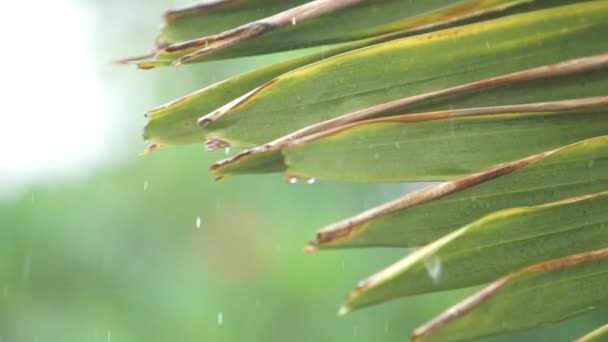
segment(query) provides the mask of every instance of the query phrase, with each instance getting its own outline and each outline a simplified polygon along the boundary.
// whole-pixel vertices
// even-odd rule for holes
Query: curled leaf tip
[[[157,144],[150,144],[146,149],[139,152],[138,154],[141,156],[146,155],[155,151],[162,147],[161,145]]]
[[[310,242],[304,249],[304,253],[307,254],[311,254],[317,251],[318,249],[318,248],[315,242],[313,241],[314,242]]]
[[[211,152],[215,151],[222,148],[228,148],[232,146],[228,143],[222,140],[216,139],[208,139],[207,141],[206,139],[204,146],[206,151]]]
[[[202,127],[206,127],[210,125],[210,124],[214,122],[214,120],[210,118],[206,117],[202,117],[197,120],[197,124]]]

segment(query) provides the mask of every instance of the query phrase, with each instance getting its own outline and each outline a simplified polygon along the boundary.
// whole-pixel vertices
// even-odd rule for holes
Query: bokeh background
[[[343,183],[287,184],[280,175],[236,177],[217,184],[207,172],[210,163],[236,151],[204,152],[201,145],[169,148],[142,157],[136,154],[145,147],[141,137],[144,111],[238,73],[288,57],[284,54],[145,71],[109,63],[118,58],[137,54],[148,49],[160,23],[162,10],[189,2],[174,0],[57,0],[6,1],[0,26],[4,35],[0,62],[2,89],[0,137],[0,342],[89,341],[407,341],[410,331],[475,289],[427,295],[388,303],[343,317],[335,315],[341,302],[354,283],[407,254],[398,248],[324,252],[305,256],[302,249],[319,227],[385,201],[422,185],[356,185]],[[601,324],[607,312],[600,312],[556,325],[487,341],[568,341]]]

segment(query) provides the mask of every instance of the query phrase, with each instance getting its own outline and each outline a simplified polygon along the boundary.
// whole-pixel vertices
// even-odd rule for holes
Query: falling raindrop
[[[112,330],[108,329],[107,334],[107,342],[111,342],[111,331]]]
[[[225,148],[225,152],[224,150],[226,156],[229,156],[231,152],[231,148],[229,147]]]
[[[316,183],[316,179],[314,178],[309,179],[307,180],[307,184],[314,184]]]
[[[222,326],[223,324],[223,313],[221,312],[219,312],[217,316],[217,320],[218,326]]]
[[[198,229],[202,228],[201,227],[202,220],[200,216],[197,216],[196,221],[196,228]]]
[[[359,328],[355,327],[353,329],[353,336],[356,337],[358,336],[358,329]]]
[[[438,257],[434,256],[429,259],[425,260],[425,266],[429,275],[435,284],[437,284],[440,280],[441,276],[442,268],[441,262]]]
[[[292,17],[292,21],[291,21],[293,26],[295,26],[297,24],[297,20],[296,17]]]
[[[143,191],[147,191],[148,187],[148,181],[146,180],[145,182],[144,180]]]

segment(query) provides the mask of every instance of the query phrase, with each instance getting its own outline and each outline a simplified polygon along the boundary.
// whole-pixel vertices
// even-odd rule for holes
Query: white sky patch
[[[0,32],[4,32],[3,39],[3,52],[0,56],[0,100],[0,198],[9,196],[31,183],[46,180],[69,180],[84,174],[98,164],[111,136],[113,116],[108,101],[109,97],[97,73],[99,60],[95,57],[95,18],[75,1],[9,1],[4,7],[5,14],[0,22]]]

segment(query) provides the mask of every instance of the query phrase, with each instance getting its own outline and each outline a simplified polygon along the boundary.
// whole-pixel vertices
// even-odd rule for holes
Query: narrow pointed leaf
[[[429,243],[485,215],[501,209],[518,206],[530,206],[608,190],[608,137],[598,137],[555,150],[505,164],[485,171],[408,194],[400,198],[326,227],[318,233],[310,248],[335,248],[377,246],[418,246]]]
[[[499,107],[491,110],[487,108],[451,111],[399,116],[365,121],[297,140],[283,150],[288,173],[294,177],[364,182],[434,181],[447,180],[483,170],[497,164],[515,160],[587,139],[608,134],[608,97],[563,101],[568,103],[587,102],[594,103],[595,109],[552,111],[551,103],[539,104],[534,112],[527,112],[528,105]],[[500,113],[501,109],[503,114],[476,115],[486,113]],[[548,112],[540,112],[547,104]],[[525,109],[523,113],[517,112],[515,108]],[[377,163],[382,163],[382,167],[377,167]]]
[[[347,311],[396,298],[431,292],[479,285],[493,280],[503,275],[528,265],[552,259],[602,248],[608,238],[608,192],[579,197],[534,207],[523,207],[503,210],[484,217],[412,253],[402,260],[361,282],[350,294],[343,310]]]
[[[455,2],[446,0],[416,1],[387,0],[380,2],[358,0],[317,0],[301,3],[296,7],[223,31],[216,31],[212,34],[199,36],[190,40],[178,41],[166,47],[166,42],[174,40],[178,34],[173,33],[171,39],[166,39],[166,31],[159,38],[159,50],[151,57],[133,61],[142,65],[153,66],[165,65],[174,62],[178,64],[193,61],[244,56],[353,41],[396,32],[412,31],[418,27],[427,30],[434,27],[453,23],[465,19],[507,9],[514,6],[534,2],[535,0],[463,0]],[[240,21],[250,16],[252,5],[241,4],[237,13],[228,16],[231,20]],[[204,11],[202,16],[191,14],[182,29],[201,26],[201,24],[191,25],[194,21],[204,22]],[[551,2],[536,0],[544,4],[538,7],[546,6]],[[193,37],[190,28],[185,36]],[[263,13],[269,13],[266,7]],[[277,4],[271,4],[275,9]]]
[[[577,342],[603,342],[608,341],[608,324],[607,324],[603,326],[578,339],[577,338]]]
[[[246,147],[258,145],[315,123],[390,101],[545,65],[605,52],[608,48],[608,1],[593,1],[510,16],[484,22],[397,40],[350,52],[282,75],[246,96],[221,109],[220,114],[213,114],[217,121],[207,124],[208,137],[232,143],[233,140]]]
[[[436,110],[462,109],[480,106],[510,105],[543,101],[553,101],[583,97],[605,95],[608,88],[608,54],[600,54],[505,75],[401,99],[348,114],[322,122],[311,125],[256,148],[246,150],[235,156],[214,164],[210,170],[218,177],[230,175],[251,173],[250,166],[255,165],[256,174],[264,170],[263,164],[267,164],[266,172],[278,172],[287,169],[280,166],[280,150],[293,140],[358,121],[375,117],[393,115],[397,110],[402,113],[412,113]]]
[[[479,292],[447,310],[435,319],[415,331],[412,341],[440,341],[444,342],[469,340],[477,337],[507,333],[513,331],[531,328],[539,325],[558,322],[584,313],[608,305],[608,249],[580,254],[537,264],[511,274],[498,280]]]

